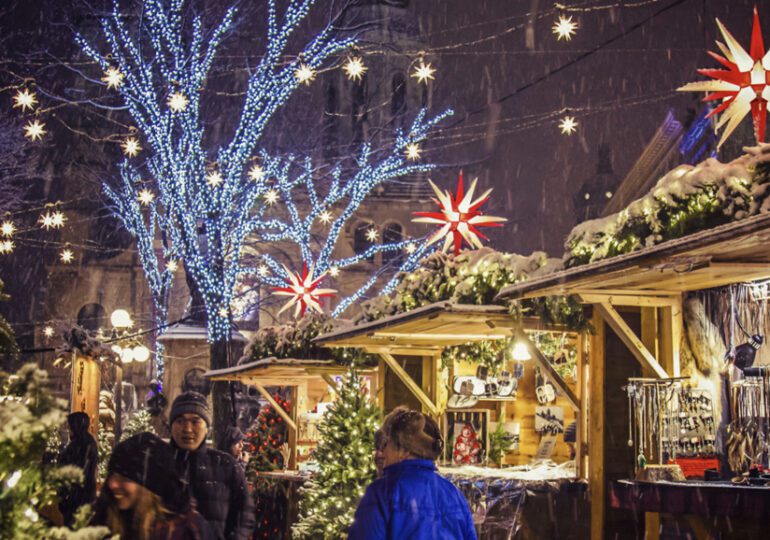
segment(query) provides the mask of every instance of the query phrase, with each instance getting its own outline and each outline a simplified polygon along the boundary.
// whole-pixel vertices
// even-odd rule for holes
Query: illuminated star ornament
[[[316,75],[315,71],[309,66],[307,64],[301,63],[295,71],[295,76],[299,83],[309,86],[311,82],[315,79]]]
[[[261,181],[264,177],[265,174],[263,168],[259,165],[255,165],[249,170],[248,174],[249,178],[254,181],[257,182]]]
[[[4,221],[0,227],[0,235],[6,237],[10,237],[16,232],[16,228],[13,222],[9,221]]]
[[[37,120],[33,120],[24,126],[25,137],[32,141],[41,140],[43,136],[48,132],[44,129],[45,125]]]
[[[566,17],[562,15],[554,24],[552,28],[553,33],[556,35],[558,40],[570,41],[578,26],[577,22],[573,21],[571,17]]]
[[[434,75],[436,71],[429,62],[427,64],[422,60],[420,60],[420,64],[416,66],[414,71],[411,76],[417,79],[419,83],[427,84],[429,80],[433,80],[435,79]]]
[[[32,110],[37,102],[37,100],[34,93],[29,91],[27,88],[23,90],[19,90],[15,96],[13,97],[14,103],[13,107],[15,108],[19,107],[24,111],[28,110]]]
[[[0,254],[8,254],[12,252],[15,246],[14,242],[10,240],[6,239],[7,240],[0,241]]]
[[[50,338],[54,336],[55,332],[53,328],[50,326],[46,326],[43,330],[43,334],[46,338]]]
[[[120,87],[123,83],[124,76],[116,67],[110,67],[105,71],[105,75],[100,79],[107,84],[108,89],[114,89]]]
[[[343,67],[343,69],[347,75],[350,80],[358,81],[362,80],[364,74],[368,69],[363,63],[362,59],[358,57],[350,57],[347,61]]]
[[[570,135],[576,131],[578,124],[572,116],[566,116],[562,118],[559,124],[559,128],[562,134]]]
[[[133,137],[129,137],[124,140],[121,146],[125,155],[129,157],[133,157],[137,156],[142,149],[137,139]]]
[[[155,200],[155,195],[149,190],[145,188],[140,191],[138,195],[138,199],[140,203],[144,206],[148,206]]]
[[[64,249],[60,254],[60,259],[62,263],[67,264],[71,263],[72,262],[74,258],[74,254],[72,250],[68,249]]]
[[[678,88],[679,91],[708,92],[703,101],[712,101],[721,100],[721,104],[716,107],[707,117],[722,113],[717,124],[717,130],[726,125],[718,144],[719,148],[736,128],[745,116],[751,113],[753,120],[755,137],[758,142],[763,142],[765,137],[767,105],[770,95],[767,70],[770,66],[770,53],[765,53],[758,12],[755,6],[750,49],[748,54],[717,18],[716,23],[726,43],[716,42],[724,56],[709,51],[708,54],[727,69],[699,69],[697,73],[710,77],[715,80],[693,82]]]
[[[506,218],[483,215],[479,208],[488,200],[492,189],[488,190],[479,197],[473,200],[477,179],[474,179],[467,193],[464,192],[462,170],[459,176],[457,194],[453,197],[449,191],[443,192],[431,181],[429,181],[437,197],[434,201],[440,206],[440,212],[415,212],[413,222],[426,223],[440,225],[440,229],[431,237],[426,245],[430,245],[444,237],[443,251],[448,251],[450,245],[454,244],[454,255],[459,254],[464,240],[469,246],[477,248],[483,247],[479,237],[488,240],[479,230],[480,227],[502,227],[501,222],[506,222]]]
[[[67,219],[62,212],[58,211],[53,212],[47,211],[39,217],[39,222],[42,228],[49,230],[53,228],[58,229],[62,228],[64,223]]]
[[[207,175],[206,179],[209,186],[213,187],[217,187],[222,184],[224,180],[220,172],[216,171],[212,171]]]
[[[317,288],[328,272],[323,272],[320,276],[314,279],[313,275],[315,267],[311,266],[309,270],[305,262],[302,274],[291,272],[284,266],[287,277],[287,286],[283,287],[273,287],[273,294],[280,296],[287,296],[291,298],[280,310],[279,314],[293,306],[295,309],[294,314],[295,318],[299,318],[303,317],[308,308],[319,313],[324,313],[319,302],[319,298],[334,296],[338,291],[334,289],[327,289]]]
[[[413,161],[415,161],[420,158],[421,153],[421,149],[418,143],[409,143],[406,147],[405,153],[407,158]]]
[[[166,267],[169,272],[176,272],[178,269],[178,263],[174,260],[170,260],[166,263]]]
[[[188,98],[183,94],[179,92],[173,92],[169,97],[167,103],[170,109],[175,112],[180,112],[184,111],[189,103]]]
[[[368,241],[372,242],[376,241],[378,236],[378,232],[376,229],[372,228],[366,231],[366,237]]]

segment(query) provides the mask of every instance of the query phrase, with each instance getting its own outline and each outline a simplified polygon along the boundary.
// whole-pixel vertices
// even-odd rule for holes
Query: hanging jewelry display
[[[732,383],[730,395],[731,421],[728,430],[729,435],[726,444],[728,463],[732,471],[739,474],[745,472],[753,467],[767,468],[770,445],[768,439],[768,429],[770,425],[770,370],[765,366],[745,369],[746,378]]]
[[[690,387],[686,378],[658,379],[644,378],[631,378],[626,387],[629,403],[629,433],[628,446],[634,449],[636,470],[643,469],[649,462],[666,463],[680,457],[711,455],[715,454],[715,425],[713,414],[712,396],[708,390]]]

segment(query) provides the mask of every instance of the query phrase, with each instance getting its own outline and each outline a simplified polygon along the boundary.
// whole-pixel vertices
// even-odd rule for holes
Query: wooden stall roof
[[[507,338],[513,335],[515,330],[513,322],[505,307],[493,305],[470,305],[447,302],[437,302],[413,310],[367,323],[343,328],[317,337],[314,342],[320,345],[331,347],[351,347],[360,348],[372,353],[386,352],[392,354],[421,355],[433,355],[445,347],[479,340]],[[525,319],[521,324],[526,329],[557,330],[556,328],[546,328],[535,319]]]
[[[257,383],[263,386],[296,386],[304,380],[321,377],[325,375],[333,376],[345,373],[347,368],[331,360],[296,359],[292,358],[279,359],[270,357],[228,368],[207,371],[204,375],[212,380],[227,381],[237,380],[246,384],[252,384]]]
[[[749,218],[702,231],[640,250],[557,272],[503,288],[497,298],[530,298],[543,296],[577,294],[590,302],[591,296],[632,295],[639,297],[674,296],[684,292],[722,286],[734,283],[770,278],[770,214],[760,214]]]

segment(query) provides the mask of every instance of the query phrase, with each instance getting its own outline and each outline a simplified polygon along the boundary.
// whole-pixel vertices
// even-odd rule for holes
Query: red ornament
[[[333,289],[319,289],[318,286],[325,276],[327,272],[322,273],[318,278],[313,279],[314,268],[312,265],[309,270],[306,263],[303,263],[303,270],[302,274],[291,272],[284,266],[287,277],[286,282],[288,286],[282,287],[273,287],[273,294],[281,296],[288,296],[292,298],[279,310],[279,314],[293,306],[295,307],[295,318],[302,318],[308,308],[319,313],[324,313],[318,300],[322,297],[327,297],[334,296],[337,291]]]
[[[459,254],[464,240],[471,247],[479,248],[484,247],[478,237],[488,240],[486,236],[479,231],[479,227],[502,227],[501,222],[506,222],[506,218],[483,215],[479,208],[488,200],[492,189],[487,190],[478,199],[473,200],[477,179],[474,179],[467,193],[464,192],[463,179],[463,172],[460,171],[456,195],[453,197],[449,191],[442,192],[432,181],[428,180],[437,197],[433,199],[440,208],[440,212],[414,212],[413,222],[436,224],[442,226],[430,239],[427,245],[432,244],[444,237],[443,251],[447,251],[450,245],[454,244],[454,255]]]
[[[723,101],[708,116],[722,113],[716,128],[721,128],[727,123],[718,144],[719,148],[747,114],[751,113],[753,121],[755,137],[758,142],[763,142],[765,137],[767,104],[770,99],[770,78],[767,70],[770,66],[770,55],[766,55],[757,9],[755,5],[750,51],[746,52],[743,48],[717,18],[716,22],[726,44],[716,42],[724,56],[708,51],[708,54],[728,69],[699,69],[697,73],[710,77],[715,80],[708,81],[692,82],[678,89],[682,91],[702,91],[709,92],[703,101]]]

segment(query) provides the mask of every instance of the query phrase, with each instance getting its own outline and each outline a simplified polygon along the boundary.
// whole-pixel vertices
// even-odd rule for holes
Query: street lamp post
[[[122,433],[122,406],[123,364],[128,364],[134,361],[141,362],[147,361],[150,355],[149,349],[142,344],[131,344],[132,339],[126,336],[128,329],[133,326],[133,321],[127,311],[123,309],[117,309],[111,314],[112,336],[113,342],[112,349],[116,354],[118,358],[114,363],[115,367],[115,377],[116,387],[114,392],[115,412],[115,422],[113,447],[120,441]]]

